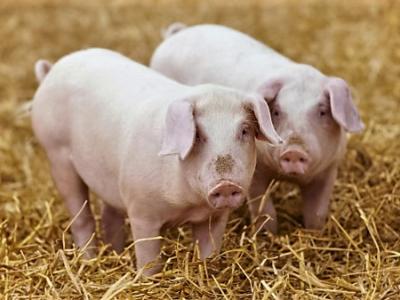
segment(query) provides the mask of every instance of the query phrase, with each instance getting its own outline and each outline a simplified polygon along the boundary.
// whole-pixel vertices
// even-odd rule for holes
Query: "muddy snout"
[[[212,207],[217,209],[228,208],[236,208],[240,206],[244,200],[245,196],[244,193],[243,188],[236,184],[232,182],[228,181],[222,181],[216,185],[208,194],[208,201]]]
[[[310,158],[308,154],[303,150],[299,147],[291,147],[282,152],[280,156],[280,165],[284,173],[290,175],[302,175],[306,173],[309,167],[310,163]]]

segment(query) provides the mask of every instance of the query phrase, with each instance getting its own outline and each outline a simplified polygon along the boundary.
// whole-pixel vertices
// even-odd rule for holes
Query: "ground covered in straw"
[[[400,299],[400,7],[399,1],[253,1],[139,1],[135,0],[99,1],[2,0],[0,4],[0,299],[112,299],[224,299]],[[29,119],[16,117],[14,113],[17,107],[32,96],[37,85],[33,73],[33,64],[39,58],[54,60],[74,50],[95,46],[110,48],[121,52],[143,63],[147,63],[155,46],[160,42],[160,28],[178,20],[192,24],[207,22],[226,24],[255,36],[293,59],[314,65],[326,73],[341,76],[350,82],[367,128],[363,134],[351,138],[347,155],[342,165],[334,193],[329,220],[321,234],[302,229],[298,191],[290,185],[282,184],[272,189],[271,196],[277,201],[280,226],[279,235],[274,237],[260,233],[255,236],[245,206],[231,217],[221,254],[202,263],[197,260],[190,239],[190,231],[185,227],[168,231],[164,242],[163,253],[167,261],[163,273],[150,280],[141,280],[134,269],[133,248],[129,247],[121,257],[104,247],[96,259],[85,261],[73,247],[68,228],[68,215],[52,184],[44,155],[32,135]]]

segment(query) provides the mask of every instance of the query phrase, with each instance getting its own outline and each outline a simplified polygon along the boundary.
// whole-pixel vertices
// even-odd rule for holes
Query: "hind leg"
[[[50,156],[52,177],[59,192],[63,199],[71,217],[74,220],[71,225],[71,229],[75,243],[79,248],[83,248],[92,237],[95,232],[95,221],[90,208],[89,199],[88,187],[82,180],[76,171],[69,158],[68,153],[61,151],[55,155]],[[88,258],[95,256],[96,250],[96,241],[94,237],[93,238],[86,248],[85,255]]]
[[[125,215],[119,211],[105,203],[104,204],[102,214],[103,241],[107,244],[111,244],[112,248],[118,253],[120,253],[124,250],[125,236],[124,227]]]

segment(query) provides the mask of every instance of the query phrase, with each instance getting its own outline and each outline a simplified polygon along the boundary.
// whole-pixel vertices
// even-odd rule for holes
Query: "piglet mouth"
[[[208,201],[211,206],[215,209],[234,209],[238,207],[244,202],[245,196],[244,189],[239,185],[233,182],[226,180],[224,180],[219,182],[216,186],[209,191],[208,196]]]

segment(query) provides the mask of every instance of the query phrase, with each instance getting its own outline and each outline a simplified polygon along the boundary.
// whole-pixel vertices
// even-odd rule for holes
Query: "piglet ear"
[[[258,96],[256,96],[251,98],[250,102],[251,110],[253,111],[258,123],[259,131],[256,135],[257,139],[264,140],[268,141],[273,144],[279,144],[283,142],[281,138],[277,133],[273,125],[269,109],[267,104],[263,98]]]
[[[179,155],[180,159],[183,160],[187,157],[193,145],[195,137],[195,125],[193,113],[193,108],[190,102],[183,100],[173,101],[169,106],[166,117],[165,124],[162,147],[159,155],[163,156],[168,155]]]
[[[283,85],[283,79],[270,79],[260,86],[257,90],[258,93],[261,94],[266,101],[269,102],[275,99],[281,89]]]
[[[343,79],[333,77],[328,80],[326,87],[326,90],[329,96],[330,107],[332,112],[332,115],[336,122],[341,126],[348,132],[359,132],[363,130],[365,126],[361,120],[358,112],[352,100],[351,93],[347,84]]]

